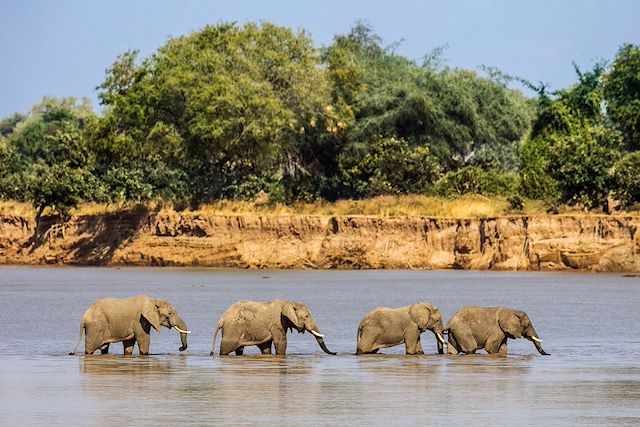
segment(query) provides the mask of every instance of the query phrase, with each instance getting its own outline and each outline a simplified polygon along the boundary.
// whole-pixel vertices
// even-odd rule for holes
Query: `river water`
[[[638,425],[640,416],[640,278],[619,275],[550,273],[387,271],[263,271],[200,269],[90,268],[37,268],[1,267],[0,274],[0,418],[2,425],[210,425],[442,425]],[[382,355],[354,356],[356,331],[360,319],[374,307],[407,305],[423,300],[440,306],[445,322],[464,305],[496,306],[502,305],[526,310],[550,356],[540,356],[528,340],[509,340],[509,357],[500,359],[482,354],[456,357],[437,355],[435,339],[429,331],[423,335],[424,356],[403,356],[403,346],[385,350]],[[166,329],[152,335],[150,357],[123,357],[121,344],[112,344],[110,355],[67,356],[75,343],[82,314],[93,300],[106,296],[123,297],[144,294],[171,301],[192,331],[187,352],[179,353],[179,334]],[[260,356],[256,348],[246,348],[245,356],[209,357],[214,327],[227,306],[240,299],[268,300],[278,298],[306,302],[325,337],[326,344],[337,356],[324,355],[311,335],[290,333],[287,357]]]

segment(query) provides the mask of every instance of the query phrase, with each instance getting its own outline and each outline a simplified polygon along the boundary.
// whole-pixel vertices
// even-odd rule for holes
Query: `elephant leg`
[[[243,355],[244,350],[244,346],[241,346],[236,349],[235,348],[235,353],[238,357],[239,356]]]
[[[109,346],[111,344],[107,343],[100,347],[101,354],[108,354]]]
[[[237,341],[233,341],[229,338],[225,339],[223,335],[222,340],[220,346],[220,355],[223,356],[229,355],[230,353],[234,351],[238,348],[238,344]]]
[[[274,330],[272,333],[273,342],[275,347],[276,355],[285,355],[287,346],[287,339],[285,331],[278,330]]]
[[[422,349],[421,342],[420,338],[419,338],[416,345],[416,350],[415,354],[421,355],[424,354],[423,347]]]
[[[404,337],[405,343],[406,354],[411,355],[424,354],[420,341],[420,332],[417,328],[415,329],[410,329],[406,332]]]
[[[477,349],[478,349],[478,345],[473,335],[472,330],[468,327],[459,327],[455,332],[455,340],[458,345],[456,346],[459,352],[470,354],[474,354]],[[451,336],[451,330],[450,333]]]
[[[360,336],[357,346],[356,355],[363,354],[376,353],[379,348],[377,348],[376,343],[378,335],[376,334],[371,334],[367,331],[363,331]]]
[[[94,324],[90,324],[88,323],[85,327],[85,354],[92,354],[98,349],[102,347],[104,343],[102,331],[100,329],[96,328]]]
[[[507,356],[508,349],[507,348],[507,344],[506,339],[500,346],[499,351],[498,349],[498,354],[505,357]]]
[[[137,336],[136,338],[140,355],[148,355],[150,346],[150,335],[146,334],[142,334],[144,335]]]
[[[93,341],[93,340],[88,337],[85,340],[85,352],[83,352],[87,355],[93,354],[99,347],[99,345],[95,345]]]
[[[102,352],[103,344],[102,340],[100,340],[93,338],[95,339],[89,339],[85,341],[85,354],[94,354],[96,350],[101,349]]]
[[[131,338],[133,339],[124,340],[123,343],[124,351],[124,355],[132,355],[133,353],[134,348],[135,344],[135,338]]]
[[[272,354],[272,341],[268,341],[268,342],[261,344],[258,345],[258,347],[261,351],[262,354]]]
[[[507,338],[501,332],[496,334],[492,334],[487,340],[484,347],[485,351],[489,354],[494,354],[501,353],[502,348],[504,344],[504,351],[505,351],[504,355],[506,356],[506,342]]]

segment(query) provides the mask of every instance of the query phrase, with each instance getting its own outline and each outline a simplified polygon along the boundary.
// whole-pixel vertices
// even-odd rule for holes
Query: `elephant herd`
[[[438,353],[459,354],[472,354],[481,349],[490,354],[507,355],[507,340],[521,338],[531,340],[540,354],[547,355],[526,312],[502,307],[481,307],[469,306],[459,309],[444,327],[440,311],[436,306],[426,303],[418,303],[398,308],[377,308],[368,313],[358,325],[356,355],[377,353],[380,349],[405,344],[406,354],[423,354],[420,338],[421,333],[429,329],[436,337]],[[177,330],[181,338],[180,352],[187,348],[187,326],[170,302],[141,295],[124,299],[105,298],[95,301],[85,312],[81,320],[78,340],[70,354],[75,354],[84,333],[85,339],[85,354],[92,354],[99,348],[102,354],[107,354],[111,343],[123,342],[125,355],[131,355],[136,342],[141,356],[149,353],[151,327],[159,332],[161,327]],[[309,332],[313,335],[324,353],[336,355],[326,347],[323,335],[305,304],[299,302],[280,300],[261,302],[242,300],[231,305],[221,317],[215,330],[210,355],[214,355],[218,333],[221,332],[219,355],[242,355],[245,346],[257,346],[263,354],[271,354],[274,347],[276,355],[285,355],[287,346],[287,331]],[[445,341],[444,334],[448,334],[448,345]]]

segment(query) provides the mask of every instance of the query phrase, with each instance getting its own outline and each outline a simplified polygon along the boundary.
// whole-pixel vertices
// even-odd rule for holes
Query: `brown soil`
[[[482,219],[454,219],[419,217],[393,218],[354,216],[264,216],[254,215],[232,216],[211,215],[195,212],[178,213],[173,211],[150,212],[140,210],[117,214],[80,216],[63,223],[45,217],[37,227],[32,219],[16,215],[0,214],[0,264],[43,264],[236,267],[247,268],[412,269],[574,270],[640,272],[640,217],[636,215],[513,216]]]

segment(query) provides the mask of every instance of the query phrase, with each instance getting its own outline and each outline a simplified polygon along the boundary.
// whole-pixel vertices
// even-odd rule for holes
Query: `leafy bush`
[[[449,172],[436,182],[436,189],[437,193],[443,196],[456,196],[470,193],[488,195],[503,195],[512,193],[515,189],[517,184],[517,178],[515,174],[506,172],[501,173],[492,170],[486,171],[474,166],[466,166],[455,171]]]
[[[616,196],[625,207],[630,207],[640,202],[640,150],[627,155],[617,162],[614,168],[613,175],[614,183],[614,192]]]
[[[541,137],[525,140],[520,150],[520,160],[518,193],[529,199],[548,200],[555,200],[559,198],[558,183],[550,174],[549,169],[550,160],[549,155],[549,147]]]
[[[342,157],[342,168],[344,172],[344,181],[349,193],[356,197],[371,197],[384,194],[424,194],[430,192],[434,182],[440,174],[440,166],[435,157],[431,155],[428,148],[423,146],[411,148],[405,140],[390,137],[388,138],[377,138],[373,144],[365,146],[359,151],[344,153]]]

